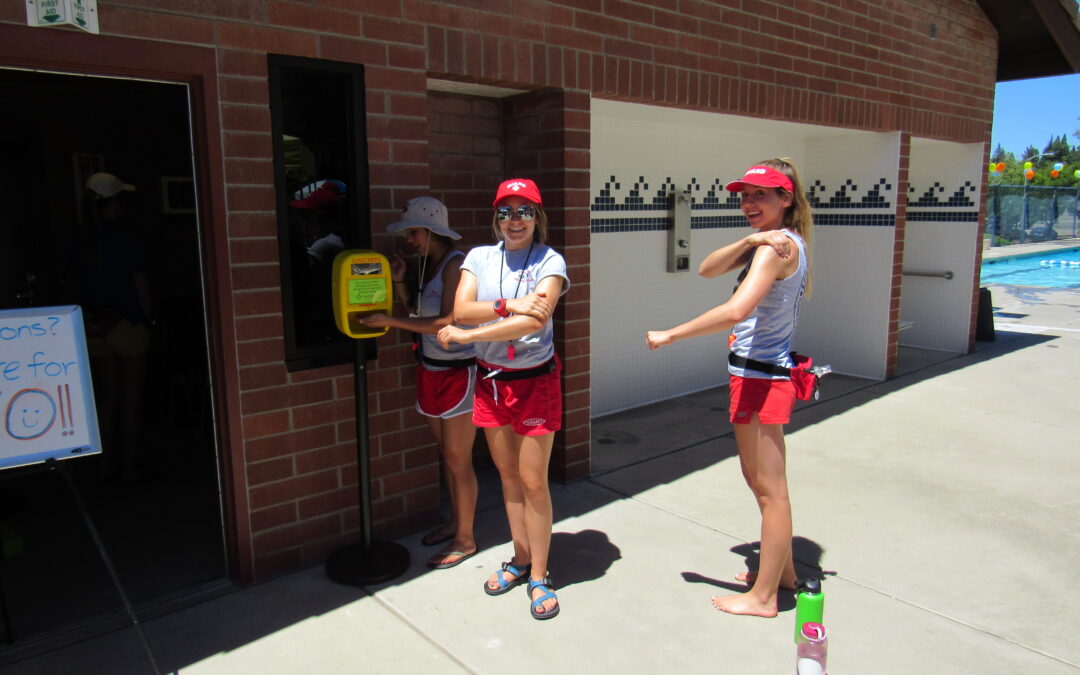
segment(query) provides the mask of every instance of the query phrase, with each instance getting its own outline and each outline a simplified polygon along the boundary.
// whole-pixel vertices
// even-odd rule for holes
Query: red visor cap
[[[745,185],[773,188],[782,188],[790,192],[794,192],[792,180],[781,172],[767,166],[752,166],[747,170],[742,179],[730,182],[724,187],[731,192],[739,192],[743,190]]]

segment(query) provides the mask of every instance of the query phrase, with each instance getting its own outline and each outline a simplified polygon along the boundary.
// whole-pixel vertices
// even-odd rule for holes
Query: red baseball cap
[[[499,186],[495,200],[493,202],[493,206],[497,206],[502,199],[512,196],[518,196],[542,206],[542,202],[540,192],[536,185],[532,180],[521,178],[513,178],[505,181]]]
[[[726,190],[733,192],[741,192],[746,184],[759,187],[782,188],[790,192],[795,192],[792,180],[782,172],[766,166],[751,166],[741,179],[727,183]]]
[[[341,206],[344,200],[340,193],[339,188],[328,181],[302,199],[289,200],[290,206],[300,209],[311,210],[323,215],[330,213]]]

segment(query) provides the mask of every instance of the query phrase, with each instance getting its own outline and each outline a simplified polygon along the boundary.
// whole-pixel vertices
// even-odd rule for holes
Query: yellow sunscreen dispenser
[[[389,261],[385,256],[374,251],[354,249],[340,252],[334,259],[332,288],[333,306],[336,324],[341,333],[352,338],[372,338],[386,335],[388,328],[371,328],[359,323],[358,318],[375,313],[392,313],[392,283]]]

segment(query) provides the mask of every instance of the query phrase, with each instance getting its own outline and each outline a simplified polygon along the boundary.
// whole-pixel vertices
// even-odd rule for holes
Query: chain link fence
[[[988,194],[986,232],[992,246],[1045,241],[1077,237],[1080,226],[1080,187],[1066,187],[991,185]]]

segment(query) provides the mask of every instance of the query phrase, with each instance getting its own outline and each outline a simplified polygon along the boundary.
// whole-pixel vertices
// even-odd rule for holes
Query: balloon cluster
[[[996,177],[1002,175],[1006,167],[1003,162],[996,163],[992,162],[988,166],[989,176]],[[1030,181],[1035,177],[1035,170],[1032,161],[1027,161],[1023,164],[1025,180]],[[1058,162],[1053,165],[1050,174],[1052,178],[1058,178],[1064,169],[1064,163]],[[1074,171],[1074,177],[1080,179],[1080,168]]]

